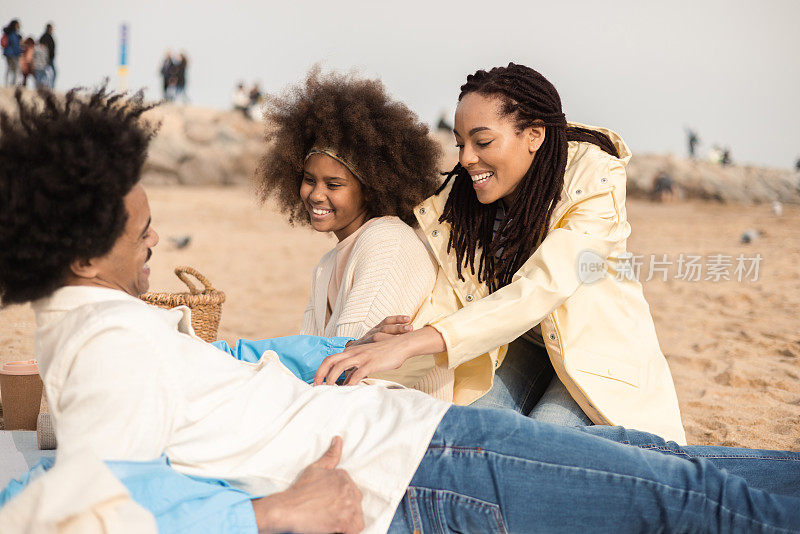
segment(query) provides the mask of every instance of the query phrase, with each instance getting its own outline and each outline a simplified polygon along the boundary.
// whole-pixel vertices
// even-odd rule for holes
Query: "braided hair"
[[[495,218],[499,204],[482,204],[478,201],[468,171],[458,163],[448,175],[436,193],[439,194],[453,178],[453,186],[439,221],[450,223],[451,229],[447,252],[455,251],[459,279],[463,280],[462,267],[468,266],[475,275],[476,252],[480,248],[477,276],[480,282],[486,282],[491,293],[510,283],[513,275],[522,266],[546,235],[554,208],[560,198],[567,161],[568,140],[593,143],[609,154],[619,158],[616,148],[606,135],[588,129],[567,125],[560,98],[554,86],[538,72],[526,66],[509,63],[507,67],[495,67],[488,71],[480,70],[467,77],[467,81],[460,89],[459,102],[466,94],[473,93],[501,99],[501,113],[512,118],[518,131],[534,126],[545,126],[545,138],[540,148],[536,151],[531,165],[517,187],[515,198],[495,232]]]

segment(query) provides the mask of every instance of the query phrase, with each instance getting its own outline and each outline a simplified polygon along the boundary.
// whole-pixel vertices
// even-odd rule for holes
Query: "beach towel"
[[[4,488],[11,480],[22,476],[43,458],[55,458],[55,450],[39,450],[37,443],[37,433],[33,431],[0,431],[0,489]]]

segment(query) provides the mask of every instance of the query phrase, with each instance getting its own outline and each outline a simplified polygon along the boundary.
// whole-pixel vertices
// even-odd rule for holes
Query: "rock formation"
[[[656,176],[660,171],[665,171],[673,178],[678,195],[683,197],[734,203],[758,203],[778,201],[789,204],[800,204],[800,173],[791,170],[741,165],[722,166],[714,163],[698,160],[689,160],[662,155],[645,154],[633,156],[627,170],[628,179],[627,186],[629,194],[633,196],[649,196]]]
[[[143,171],[144,184],[183,185],[227,185],[248,183],[252,179],[258,159],[263,150],[263,124],[246,118],[240,112],[215,110],[195,107],[164,104],[147,113],[146,119],[162,123],[159,132],[152,142]],[[778,201],[789,204],[800,204],[800,173],[791,170],[738,165],[722,166],[704,161],[686,160],[666,155],[634,155],[628,167],[628,195],[649,197],[656,174],[665,170],[673,179],[678,196],[724,202],[754,203]],[[433,136],[443,147],[442,169],[451,169],[457,160],[458,155],[451,133],[442,131],[434,131]],[[12,108],[13,89],[0,89],[0,109]]]
[[[246,118],[241,112],[212,110],[187,106],[162,105],[146,114],[148,120],[162,122],[159,131],[150,146],[148,157],[143,169],[144,184],[223,185],[247,183],[252,178],[258,158],[263,150],[263,124]]]

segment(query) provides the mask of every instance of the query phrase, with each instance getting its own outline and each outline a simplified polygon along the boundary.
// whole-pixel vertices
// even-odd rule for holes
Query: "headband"
[[[305,155],[304,162],[311,156],[315,154],[323,154],[328,156],[337,161],[347,168],[356,178],[360,182],[364,183],[359,174],[351,164],[350,164],[342,157],[333,150],[329,148],[318,148],[314,147]]]

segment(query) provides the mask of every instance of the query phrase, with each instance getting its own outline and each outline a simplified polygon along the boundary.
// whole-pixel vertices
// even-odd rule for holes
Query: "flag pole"
[[[120,59],[117,72],[118,76],[118,90],[125,93],[128,89],[128,26],[126,22],[120,25]]]

